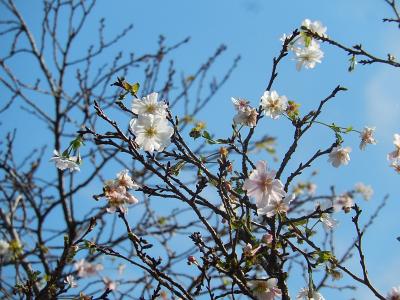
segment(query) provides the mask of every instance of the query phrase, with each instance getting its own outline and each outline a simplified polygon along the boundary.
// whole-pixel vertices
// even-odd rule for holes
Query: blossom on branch
[[[390,161],[400,160],[400,134],[394,134],[393,141],[394,146],[395,144],[395,150],[391,152],[387,155],[387,159]]]
[[[132,178],[128,174],[128,170],[124,170],[117,174],[117,179],[111,180],[106,181],[104,188],[104,194],[108,201],[109,206],[106,210],[110,213],[114,213],[118,208],[122,213],[127,211],[126,205],[130,205],[138,203],[138,200],[132,195],[127,191],[130,189],[136,189],[140,187],[137,184],[133,182]]]
[[[252,290],[253,294],[257,300],[272,300],[281,295],[281,291],[277,286],[278,280],[275,278],[270,278],[267,280],[253,280],[248,282],[248,287]]]
[[[58,151],[54,149],[53,153],[54,155],[55,156],[50,159],[50,161],[54,161],[57,168],[61,170],[69,169],[70,171],[71,172],[76,171],[80,171],[79,165],[78,162],[78,158],[74,156],[66,156],[60,155]]]
[[[262,107],[266,116],[270,116],[273,119],[277,119],[280,115],[284,113],[287,108],[288,104],[288,100],[287,100],[286,96],[279,96],[279,94],[274,90],[272,91],[265,91],[262,97],[261,98],[261,102],[260,104]]]
[[[282,199],[282,198],[278,200],[277,199],[273,199],[265,206],[257,209],[257,213],[260,215],[265,215],[268,217],[272,217],[276,214],[283,214],[288,212],[290,203],[293,201],[294,197],[295,199],[295,194],[291,194]]]
[[[322,37],[327,37],[326,33],[327,29],[327,27],[323,26],[321,22],[319,21],[312,21],[308,19],[305,19],[300,26],[305,28],[313,33],[318,35]]]
[[[249,106],[243,111],[239,110],[235,116],[234,118],[234,122],[237,124],[246,125],[244,126],[252,127],[256,126],[258,113],[256,109]]]
[[[358,183],[356,183],[354,189],[355,192],[361,194],[361,195],[366,201],[370,200],[374,192],[372,187],[369,185],[365,185],[364,183],[360,182]]]
[[[64,279],[64,283],[68,284],[71,288],[74,288],[78,286],[78,284],[77,284],[73,275],[69,275]]]
[[[325,300],[325,298],[318,292],[314,290],[310,293],[308,288],[302,288],[299,292],[296,298],[298,300]]]
[[[308,47],[300,48],[294,48],[293,50],[295,54],[297,62],[296,67],[296,68],[299,72],[303,66],[305,68],[308,69],[312,69],[315,67],[316,63],[321,63],[324,56],[324,54],[321,50],[319,44],[313,40],[312,40],[309,46]]]
[[[375,130],[375,127],[364,127],[363,131],[360,134],[361,141],[359,147],[362,150],[364,150],[367,144],[376,144],[376,141],[373,135]]]
[[[250,174],[249,178],[246,179],[242,188],[247,191],[247,195],[255,198],[257,208],[259,209],[269,205],[271,201],[281,201],[282,198],[286,196],[286,192],[284,191],[282,182],[278,179],[275,179],[276,171],[268,171],[267,165],[265,161],[258,161],[256,168]]]
[[[249,106],[249,101],[245,99],[239,98],[237,98],[231,97],[232,102],[234,106],[237,111],[245,111]]]
[[[140,99],[135,98],[132,102],[132,112],[137,114],[140,115],[147,115],[147,114],[164,116],[164,118],[167,114],[167,107],[168,107],[166,103],[162,101],[158,103],[158,93],[154,92]]]
[[[334,147],[330,153],[329,152],[329,157],[328,162],[331,162],[333,166],[337,168],[338,167],[341,165],[348,165],[350,158],[349,153],[351,152],[351,148],[349,147],[347,147],[343,148],[339,146],[338,147]]]
[[[137,119],[133,119],[130,123],[130,127],[132,131],[136,136],[135,141],[139,146],[141,148],[152,153],[155,151],[162,151],[171,143],[170,139],[174,132],[173,128],[169,126],[168,121],[165,116],[155,115],[139,115]]]

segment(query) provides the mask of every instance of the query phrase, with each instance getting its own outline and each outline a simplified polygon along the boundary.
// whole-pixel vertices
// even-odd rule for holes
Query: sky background
[[[320,20],[328,29],[328,36],[349,46],[360,43],[367,49],[378,56],[385,57],[388,52],[400,58],[400,30],[393,24],[383,23],[381,18],[392,17],[392,13],[383,0],[289,1],[236,0],[166,1],[157,0],[135,1],[103,1],[98,2],[83,35],[82,45],[94,43],[97,36],[93,33],[101,16],[106,18],[106,36],[112,36],[130,23],[134,23],[134,30],[124,39],[114,47],[113,51],[134,51],[140,54],[156,49],[159,34],[164,35],[170,43],[178,42],[188,36],[192,37],[190,43],[176,51],[174,58],[178,70],[183,70],[188,75],[210,56],[221,43],[227,45],[228,50],[213,69],[216,74],[222,74],[239,53],[242,58],[238,67],[210,105],[197,117],[207,122],[208,129],[219,137],[229,132],[231,119],[235,113],[230,100],[231,96],[248,98],[255,107],[268,82],[273,58],[278,54],[281,46],[279,39],[283,33],[289,33],[301,24],[303,19]],[[390,195],[389,203],[376,223],[366,234],[364,244],[371,280],[380,291],[388,291],[392,286],[400,285],[400,244],[395,238],[400,235],[398,213],[400,208],[399,175],[389,168],[385,155],[393,149],[392,138],[394,133],[399,132],[400,90],[398,70],[384,65],[358,66],[353,73],[347,73],[348,59],[346,54],[323,43],[321,47],[325,54],[322,64],[311,70],[296,71],[293,55],[289,54],[279,67],[279,75],[273,86],[278,92],[301,104],[301,113],[311,110],[339,84],[349,88],[347,92],[342,93],[327,105],[320,119],[327,122],[362,129],[365,125],[376,126],[377,146],[368,146],[365,152],[358,150],[359,138],[356,134],[346,136],[344,145],[352,147],[351,161],[348,166],[335,169],[323,157],[311,169],[320,171],[316,181],[319,192],[326,192],[333,183],[339,192],[347,190],[359,181],[372,185],[375,191],[374,196],[369,202],[358,201],[365,212],[365,221],[386,194]],[[15,106],[2,117],[0,129],[3,133],[16,126],[20,134],[29,133],[28,141],[38,145],[47,143],[42,128]],[[320,147],[327,147],[332,142],[332,134],[327,128],[316,128],[305,137],[287,170],[291,170]],[[276,121],[264,119],[257,130],[260,136],[266,133],[278,137],[278,156],[280,161],[291,141],[292,131],[290,124],[282,118]],[[39,30],[41,17],[41,8],[36,1],[17,1],[18,7],[22,10],[29,25]],[[353,234],[349,235],[350,217],[336,216],[341,221],[337,233],[339,251],[351,242]],[[343,292],[343,299],[372,299],[370,292],[360,288],[357,292]],[[15,63],[21,75],[29,77],[29,65],[23,60]],[[292,296],[304,283],[294,280],[291,284]],[[28,152],[19,139],[21,155]],[[334,299],[330,291],[323,292],[327,299]],[[48,149],[49,158],[53,149]]]

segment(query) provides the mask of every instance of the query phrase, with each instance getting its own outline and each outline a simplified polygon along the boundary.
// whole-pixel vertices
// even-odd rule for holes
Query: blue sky
[[[293,1],[227,0],[178,1],[147,0],[143,1],[99,1],[90,20],[90,24],[84,34],[82,44],[94,42],[93,32],[100,17],[106,17],[106,35],[111,36],[130,23],[134,23],[134,30],[111,51],[134,51],[140,54],[155,49],[159,33],[164,35],[172,43],[191,35],[191,42],[177,51],[174,57],[178,69],[189,75],[222,43],[228,46],[227,53],[215,64],[214,73],[221,75],[229,66],[231,61],[240,53],[242,59],[228,83],[221,89],[211,105],[199,115],[199,119],[205,120],[210,131],[221,137],[228,133],[234,112],[230,100],[231,96],[246,97],[256,106],[267,84],[273,57],[278,54],[280,47],[279,37],[284,33],[289,33],[300,24],[303,19],[320,20],[328,29],[329,36],[348,45],[362,43],[364,47],[379,56],[385,57],[388,52],[400,57],[399,29],[393,24],[382,23],[381,18],[393,16],[383,0]],[[360,66],[352,73],[347,72],[347,54],[326,45],[322,45],[325,56],[322,64],[311,70],[296,71],[291,55],[279,66],[279,75],[273,87],[279,92],[300,103],[303,113],[317,106],[320,100],[329,94],[336,85],[340,84],[350,89],[330,102],[321,116],[321,120],[360,129],[365,125],[376,126],[378,145],[369,147],[364,153],[358,149],[359,137],[355,135],[346,136],[345,144],[353,147],[350,166],[334,169],[322,157],[311,170],[318,169],[317,185],[320,192],[327,191],[332,184],[336,185],[338,191],[344,191],[360,181],[374,186],[375,195],[370,202],[360,202],[366,216],[370,214],[386,194],[390,194],[390,201],[375,225],[366,235],[364,244],[371,278],[379,290],[388,291],[393,285],[400,285],[400,261],[398,257],[400,243],[395,239],[400,233],[400,228],[397,216],[400,208],[398,183],[400,176],[388,167],[386,155],[392,148],[392,134],[400,131],[398,119],[400,108],[400,90],[398,70],[383,65]],[[9,114],[2,116],[2,132],[17,125],[21,135],[32,128],[29,138],[36,143],[46,143],[42,128],[35,125],[15,105]],[[299,153],[295,155],[287,170],[293,169],[298,163],[321,147],[329,145],[333,135],[325,128],[318,128],[311,131],[301,144]],[[258,130],[259,135],[267,133],[278,137],[278,155],[280,159],[291,142],[292,130],[287,121],[281,119],[277,121],[263,120]],[[16,1],[20,8],[24,11],[28,24],[39,29],[40,10],[35,1]],[[339,250],[353,238],[348,233],[351,225],[347,216],[342,219],[337,234]],[[359,292],[344,293],[342,298],[371,299],[369,292],[361,288]],[[21,61],[16,64],[22,76],[30,76],[25,62]],[[294,281],[292,295],[302,284]],[[221,124],[221,111],[227,122]],[[331,293],[326,291],[326,298],[331,300]]]

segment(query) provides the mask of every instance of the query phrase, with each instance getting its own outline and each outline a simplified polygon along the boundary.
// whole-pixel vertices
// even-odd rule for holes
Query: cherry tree
[[[365,286],[376,299],[400,299],[400,286],[388,291],[379,291],[370,279],[363,244],[365,234],[386,205],[387,197],[380,201],[372,215],[364,216],[359,198],[371,199],[372,187],[359,183],[340,194],[332,184],[329,193],[317,194],[313,176],[306,178],[303,173],[317,161],[325,160],[330,173],[351,163],[352,149],[345,140],[352,134],[358,135],[360,151],[376,144],[373,127],[356,128],[338,125],[341,120],[321,120],[323,109],[348,89],[339,85],[328,91],[315,108],[308,112],[300,112],[300,105],[275,88],[281,63],[288,58],[299,72],[307,72],[324,62],[324,48],[333,47],[349,55],[349,72],[364,65],[381,64],[396,68],[400,66],[393,55],[378,57],[359,44],[348,46],[338,41],[321,21],[305,19],[293,31],[282,36],[280,52],[272,60],[270,75],[257,102],[247,100],[245,95],[230,99],[235,115],[222,114],[221,121],[231,125],[230,135],[217,137],[198,116],[211,102],[236,69],[240,56],[233,60],[224,73],[208,76],[226,49],[223,44],[202,64],[189,75],[178,71],[170,56],[189,42],[189,38],[173,43],[160,35],[157,50],[144,54],[118,52],[111,60],[108,52],[130,34],[131,25],[112,38],[105,36],[105,19],[99,19],[96,43],[83,52],[80,35],[91,18],[96,1],[43,1],[40,32],[32,31],[14,0],[2,0],[1,35],[10,41],[2,48],[0,82],[4,89],[2,114],[8,114],[17,103],[45,129],[48,147],[25,146],[31,152],[24,158],[17,154],[16,144],[17,132],[12,130],[4,137],[0,154],[0,220],[2,228],[0,239],[0,293],[7,299],[322,299],[325,289],[335,290],[339,296],[342,290]],[[274,143],[277,138],[272,135],[258,136],[255,131],[266,122],[287,122],[293,130],[290,146],[280,156],[277,170],[271,169],[272,156],[258,153],[261,149],[274,153]],[[329,133],[312,156],[290,168],[294,154],[301,150],[304,136],[311,135],[315,126],[326,127]],[[334,232],[337,225],[336,216],[342,214],[353,222],[354,238],[343,255],[336,252]],[[389,148],[387,158],[394,171],[400,172],[400,135],[394,132],[394,150]],[[20,75],[15,67],[16,60],[34,63],[35,71]],[[385,0],[395,16],[383,21],[400,25],[400,19],[395,0]],[[304,284],[302,290],[293,290],[288,282],[293,276]],[[357,261],[359,270],[348,265],[353,260]],[[49,146],[54,156],[47,157]]]

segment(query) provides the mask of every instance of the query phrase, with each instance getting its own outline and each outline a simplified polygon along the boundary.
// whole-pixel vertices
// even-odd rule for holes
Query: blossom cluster
[[[132,119],[130,123],[130,128],[135,136],[135,141],[138,146],[146,151],[152,153],[155,151],[162,151],[171,143],[170,139],[174,132],[167,119],[168,112],[167,111],[168,105],[163,101],[158,102],[158,93],[154,92],[140,99],[135,98],[132,102],[132,112],[137,114],[137,118]]]
[[[130,205],[138,203],[137,198],[130,194],[128,190],[140,188],[132,179],[128,174],[128,170],[123,170],[117,174],[117,178],[113,180],[106,181],[104,188],[104,194],[108,201],[108,206],[107,211],[110,213],[114,213],[118,209],[122,212],[127,212],[127,205]]]
[[[288,50],[291,50],[294,54],[297,62],[296,69],[300,71],[302,67],[309,69],[313,69],[317,63],[321,63],[324,56],[323,52],[320,48],[320,43],[310,35],[310,33],[317,35],[320,37],[326,37],[327,28],[323,26],[321,22],[317,21],[311,21],[308,19],[306,19],[302,22],[301,27],[302,31],[301,32],[300,37],[290,42],[288,46]],[[282,42],[285,43],[287,39],[291,39],[291,36],[287,36],[284,34],[281,39]]]

